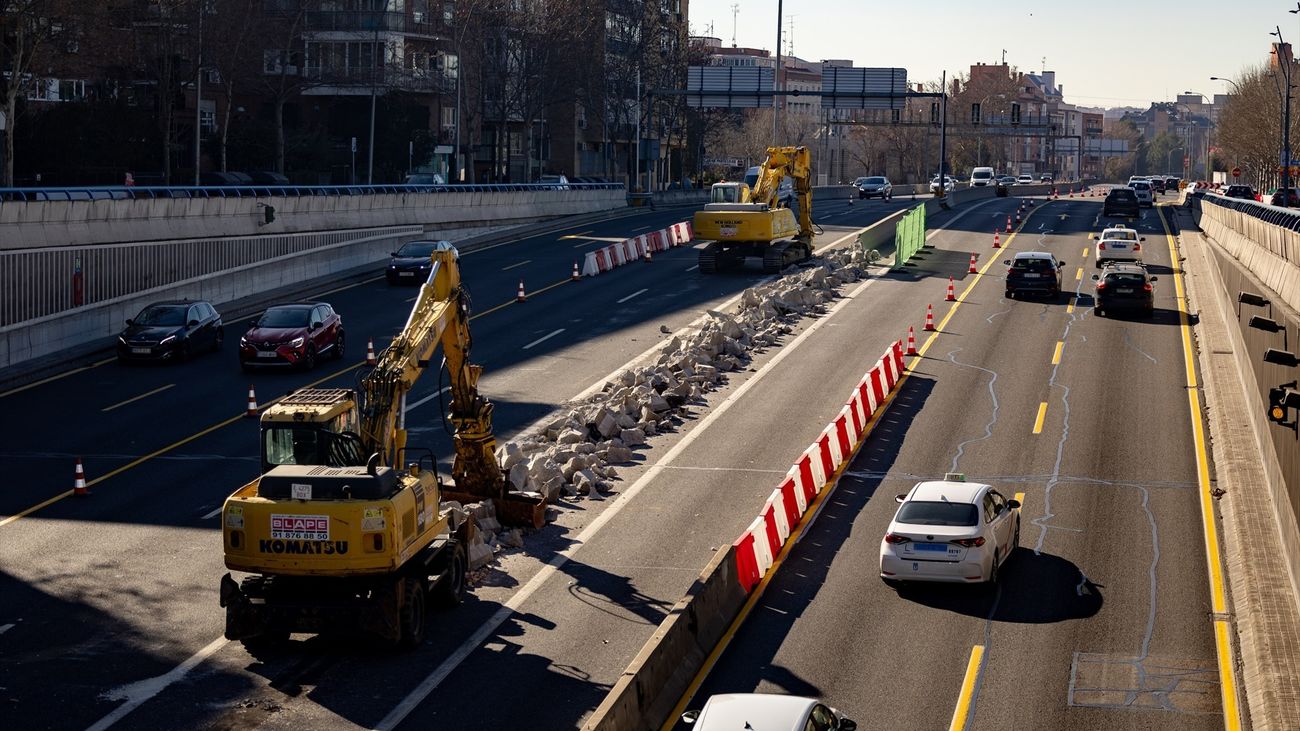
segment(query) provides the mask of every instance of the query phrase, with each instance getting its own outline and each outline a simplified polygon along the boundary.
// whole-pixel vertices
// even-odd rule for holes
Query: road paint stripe
[[[1083,276],[1083,271],[1082,267],[1077,268],[1076,277],[1076,281],[1081,281]]]
[[[1212,613],[1224,616],[1227,612],[1226,592],[1220,547],[1213,512],[1208,454],[1205,439],[1192,343],[1183,282],[1184,273],[1178,264],[1181,260],[1176,240],[1172,234],[1161,209],[1155,211],[1165,233],[1174,270],[1173,275],[1180,323],[1190,419],[1196,457],[1198,492],[1209,579]],[[1227,633],[1227,623],[1217,619],[1214,625],[1225,729],[1236,731],[1242,727],[1237,697],[1238,684],[1232,646]]]
[[[1055,347],[1054,353],[1051,362],[1054,365],[1059,365],[1064,343],[1059,340]]]
[[[14,623],[9,623],[4,625],[0,626],[0,636],[11,629],[16,626]]]
[[[451,390],[451,386],[446,386],[439,390],[406,406],[406,410],[408,413],[412,410],[430,401]]]
[[[616,237],[583,237],[583,242],[572,247],[576,249],[588,247],[594,243],[611,244],[616,244],[621,243],[628,239]]]
[[[1023,508],[1025,501],[1025,494],[1027,493],[1021,492],[1016,492],[1014,498],[1015,500],[1020,503],[1022,508]]]
[[[1032,433],[1035,434],[1041,434],[1048,404],[1047,402],[1040,402]]]
[[[213,518],[221,512],[224,506],[220,506],[206,514],[201,517],[202,520],[205,520]]]
[[[501,271],[507,271],[531,263],[531,260],[525,260],[502,268]]]
[[[1082,257],[1086,258],[1088,256],[1089,252],[1089,247],[1084,247],[1082,251]]]
[[[186,675],[189,671],[230,642],[223,637],[213,641],[164,675],[125,685],[108,692],[104,696],[114,699],[125,699],[126,702],[88,728],[87,731],[103,731]]]
[[[583,231],[573,234],[564,235],[559,237],[560,240],[564,240],[581,238],[588,234],[594,233],[594,230],[586,230],[588,231]]]
[[[173,384],[168,384],[112,405],[101,409],[101,412],[108,412],[147,397],[167,390],[175,386],[174,382]]]
[[[115,361],[116,357],[111,357],[49,377],[0,393],[0,398],[4,398],[36,387],[42,385],[85,371],[102,366]]]
[[[1066,309],[1066,314],[1073,314],[1078,298],[1077,296],[1071,296],[1071,297]]]
[[[614,503],[604,510],[513,595],[487,620],[388,713],[375,727],[376,731],[385,731],[396,727],[511,616],[584,545],[625,507],[647,486],[716,422],[792,353],[797,352],[798,346],[833,318],[835,314],[879,279],[871,276],[781,349],[731,394],[708,413],[652,466],[627,488],[620,492]],[[789,541],[781,556],[785,555],[794,541]]]
[[[617,303],[621,304],[626,302],[648,291],[648,288],[644,288],[627,296],[617,300]]]
[[[548,334],[539,338],[524,346],[523,349],[528,350],[541,343],[560,334],[565,331],[564,327],[551,332]]]
[[[699,267],[698,263],[689,267],[684,271],[688,272],[693,271],[699,268]]]
[[[958,700],[949,727],[949,731],[961,731],[965,729],[969,720],[969,714],[973,707],[973,693],[981,671],[985,647],[981,645],[974,645],[969,657]]]

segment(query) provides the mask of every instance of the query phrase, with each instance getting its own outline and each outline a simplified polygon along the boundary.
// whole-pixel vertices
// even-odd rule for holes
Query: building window
[[[217,127],[216,122],[216,113],[214,109],[200,109],[200,127],[203,133],[209,134],[215,132]]]
[[[454,107],[442,107],[441,126],[444,129],[454,129],[456,125],[456,111]]]

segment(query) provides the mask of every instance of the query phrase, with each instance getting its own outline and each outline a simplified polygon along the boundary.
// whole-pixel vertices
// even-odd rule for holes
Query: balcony
[[[305,13],[304,22],[305,30],[310,33],[335,32],[397,33],[406,36],[414,36],[432,39],[446,37],[448,29],[442,22],[434,22],[431,16],[418,17],[402,12],[358,11],[310,11]]]
[[[345,69],[313,67],[304,68],[304,77],[315,80],[320,90],[307,90],[307,95],[335,94],[344,95],[369,94],[372,87],[378,89],[381,94],[391,90],[398,90],[419,94],[452,94],[455,90],[455,78],[443,72],[406,69],[378,68],[349,68]]]

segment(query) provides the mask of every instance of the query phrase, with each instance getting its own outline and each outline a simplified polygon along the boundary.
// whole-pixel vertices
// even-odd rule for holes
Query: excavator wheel
[[[432,597],[435,605],[441,607],[451,607],[456,606],[463,602],[465,596],[468,561],[464,547],[459,541],[455,541],[453,546],[450,550],[449,564],[444,570],[444,574],[434,589]]]
[[[274,649],[288,643],[290,632],[283,630],[271,630],[255,636],[242,638],[241,643],[246,650],[253,653]]]
[[[427,621],[426,584],[423,578],[412,577],[404,579],[403,599],[399,614],[401,635],[399,641],[400,646],[406,649],[414,649],[424,642]]]

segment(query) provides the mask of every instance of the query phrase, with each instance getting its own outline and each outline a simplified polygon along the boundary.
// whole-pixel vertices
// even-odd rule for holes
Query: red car
[[[267,309],[252,325],[240,341],[239,355],[241,366],[246,370],[259,366],[293,366],[311,370],[320,357],[327,356],[338,359],[343,357],[345,350],[345,334],[340,317],[328,303],[307,302],[275,306]]]

